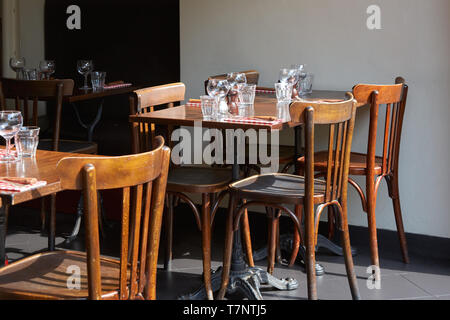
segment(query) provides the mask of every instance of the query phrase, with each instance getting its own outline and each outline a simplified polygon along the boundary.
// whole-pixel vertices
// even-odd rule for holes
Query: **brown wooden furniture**
[[[163,138],[158,138],[156,150],[143,154],[119,157],[79,158],[64,158],[59,162],[55,171],[60,178],[61,188],[65,190],[83,190],[85,202],[86,242],[86,253],[71,251],[56,251],[34,255],[0,269],[0,297],[6,299],[156,299],[156,276],[159,241],[168,171],[170,160],[170,149],[164,146]],[[123,189],[122,234],[120,260],[100,256],[98,218],[97,190]],[[74,267],[80,271],[80,290],[71,290],[68,286],[70,274]]]
[[[269,260],[268,272],[272,273],[274,269],[276,223],[282,212],[291,217],[303,239],[306,247],[305,263],[307,272],[308,292],[309,299],[317,299],[317,292],[315,270],[315,248],[317,240],[318,226],[321,214],[325,208],[331,206],[335,207],[340,217],[346,269],[353,299],[359,299],[359,292],[353,265],[347,221],[347,182],[351,147],[356,111],[356,103],[352,94],[348,93],[348,99],[343,102],[332,103],[308,102],[294,102],[291,106],[291,113],[292,121],[298,123],[305,123],[305,176],[300,176],[274,173],[254,176],[231,184],[231,205],[228,212],[224,257],[222,286],[217,298],[224,298],[228,286],[233,240],[233,232],[237,230],[242,213],[251,206],[259,205],[273,208],[271,217],[272,222],[271,243],[269,247]],[[335,165],[327,167],[325,180],[316,180],[314,174],[314,134],[316,125],[325,125],[329,127],[328,159],[334,159]],[[283,204],[288,204],[304,207],[305,215],[305,230],[302,231],[300,214],[295,214]],[[242,200],[246,200],[243,205],[238,205]],[[315,211],[314,205],[318,206]]]
[[[211,226],[213,222],[214,213],[220,200],[224,197],[232,176],[230,170],[220,168],[202,167],[190,167],[178,166],[171,168],[168,179],[167,194],[167,209],[165,221],[166,238],[165,269],[171,269],[172,254],[174,205],[180,199],[188,204],[193,211],[198,226],[202,234],[203,266],[204,281],[208,299],[213,299],[213,293],[211,287]],[[186,87],[183,83],[175,83],[166,85],[147,88],[135,91],[135,95],[130,98],[130,109],[131,115],[145,115],[153,113],[155,106],[168,105],[168,110],[173,110],[174,104],[184,100]],[[156,128],[154,123],[137,123],[132,123],[133,151],[137,153],[147,150],[152,146]],[[200,194],[202,198],[201,214],[192,200],[185,193],[193,193]],[[173,125],[169,124],[169,128],[166,139],[170,142]]]
[[[353,92],[359,104],[370,106],[370,118],[367,153],[351,153],[349,175],[366,177],[365,195],[363,189],[350,177],[349,182],[357,191],[361,198],[363,211],[367,213],[370,240],[371,260],[373,265],[379,266],[376,220],[376,202],[378,189],[383,179],[387,182],[389,194],[393,202],[393,206],[402,255],[404,263],[409,263],[409,258],[401,211],[399,191],[399,158],[403,119],[407,100],[408,88],[403,78],[397,77],[395,85],[379,85],[359,84],[354,87]],[[378,122],[384,117],[383,144],[381,156],[377,155],[376,146],[377,142]],[[321,152],[316,155],[316,170],[321,171],[326,167],[327,161],[325,153]],[[380,109],[385,105],[384,112]]]
[[[296,133],[295,146],[295,150],[299,150],[301,145],[301,123],[285,122],[273,124],[249,123],[227,122],[210,120],[207,121],[203,119],[201,108],[197,107],[181,105],[181,106],[164,109],[130,116],[130,122],[134,123],[134,126],[141,126],[153,124],[167,126],[185,126],[192,127],[196,124],[201,123],[202,128],[221,129],[243,129],[241,130],[253,129],[257,131],[262,130],[269,130],[267,131],[294,129]],[[235,253],[231,270],[231,274],[240,280],[235,284],[242,289],[249,286],[253,287],[252,293],[259,292],[259,285],[246,280],[254,276],[268,278],[268,284],[279,288],[284,287],[279,290],[290,290],[295,281],[278,281],[258,268],[252,268],[252,261],[248,260],[249,266],[246,265],[242,248],[240,241],[240,236],[236,236],[233,247]],[[255,101],[255,116],[264,116],[277,117],[278,113],[277,108],[277,100],[274,93],[264,94],[257,93]],[[310,96],[311,99],[344,99],[346,93],[341,91],[330,91],[316,90]],[[215,272],[212,278],[213,292],[219,290],[221,281],[221,272]],[[189,295],[189,299],[204,299],[204,289],[202,288]],[[241,178],[238,164],[233,164],[233,181],[237,181]],[[252,253],[248,251],[251,246],[248,242],[247,235],[244,235],[248,258]],[[247,294],[248,299],[257,299],[259,295]],[[243,217],[244,221],[243,226],[245,229],[245,213]],[[296,153],[296,158],[300,157],[301,153]]]
[[[61,80],[49,80],[37,81],[9,79],[3,78],[1,81],[1,96],[2,108],[6,107],[5,99],[15,99],[15,109],[23,112],[24,125],[29,125],[38,126],[38,101],[50,101],[55,103],[55,119],[53,125],[53,135],[52,139],[48,140],[41,139],[39,143],[39,149],[44,150],[79,153],[93,154],[97,153],[97,145],[92,142],[60,140],[60,131],[61,125],[60,120],[63,101],[66,97],[72,96],[73,92],[74,84],[73,80],[69,79]],[[32,111],[30,115],[29,102],[32,101]]]
[[[0,191],[0,265],[3,266],[5,262],[5,239],[7,230],[8,212],[10,207],[16,205],[29,201],[45,197],[62,191],[59,177],[55,169],[58,162],[63,158],[70,156],[75,156],[82,157],[88,155],[65,153],[41,150],[37,150],[37,154],[35,159],[27,158],[22,159],[19,165],[8,166],[4,165],[0,166],[0,176],[5,177],[22,177],[20,176],[35,178],[39,180],[46,181],[48,185],[29,191],[15,193]],[[54,238],[55,225],[50,227],[49,241]],[[50,221],[54,224],[55,208],[53,205],[50,214]]]
[[[15,109],[22,112],[24,120],[24,125],[38,126],[38,101],[47,101],[55,104],[55,113],[53,127],[53,135],[52,139],[40,139],[38,149],[43,150],[67,152],[71,153],[96,154],[98,149],[97,144],[90,141],[60,140],[61,118],[63,101],[73,95],[74,87],[74,83],[72,79],[56,80],[44,80],[40,81],[30,80],[19,80],[2,78],[0,85],[0,99],[3,110],[6,106],[6,99],[15,99]],[[46,201],[43,197],[41,208],[41,229],[44,230],[46,222]],[[53,194],[50,198],[50,206],[53,211],[56,204],[56,199]],[[51,246],[49,249],[54,249],[54,241],[50,239]],[[30,115],[29,102],[32,101],[32,111]],[[53,226],[53,221],[49,223]]]

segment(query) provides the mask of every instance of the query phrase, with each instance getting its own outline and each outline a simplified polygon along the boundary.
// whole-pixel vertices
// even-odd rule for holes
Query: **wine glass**
[[[230,90],[239,92],[242,87],[246,84],[247,84],[247,79],[245,74],[243,73],[232,72],[227,74],[227,81],[229,82],[230,86]]]
[[[77,65],[77,70],[80,74],[84,76],[84,86],[81,88],[79,89],[84,90],[89,90],[90,88],[88,85],[88,75],[92,72],[94,67],[93,62],[92,60],[78,60]]]
[[[279,79],[281,83],[285,83],[287,82],[292,84],[295,86],[298,82],[300,78],[300,73],[298,69],[292,68],[282,68],[281,70],[280,68]]]
[[[12,70],[16,72],[16,78],[19,79],[21,78],[22,72],[25,67],[26,62],[25,58],[21,57],[19,58],[14,57],[10,58],[10,66]]]
[[[56,66],[55,61],[51,60],[43,60],[42,62],[41,60],[39,67],[42,74],[44,74],[44,78],[47,80],[49,80],[52,74],[56,72],[55,71]]]
[[[228,114],[228,107],[225,102],[225,107],[222,103],[223,99],[226,97],[229,92],[231,87],[229,82],[227,80],[215,79],[210,79],[208,82],[207,89],[208,95],[215,98],[216,99],[216,103],[218,107],[218,112],[220,116],[223,116]]]
[[[6,141],[6,155],[0,159],[1,162],[16,162],[17,158],[10,154],[11,144],[11,140],[20,130],[23,124],[23,120],[21,112],[17,111],[0,111],[0,134]]]

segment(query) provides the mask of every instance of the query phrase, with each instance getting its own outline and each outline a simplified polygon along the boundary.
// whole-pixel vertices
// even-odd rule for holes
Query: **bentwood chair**
[[[309,299],[317,299],[317,293],[315,263],[315,248],[317,241],[318,227],[321,214],[325,208],[333,206],[339,214],[347,275],[353,299],[360,299],[359,291],[353,265],[347,219],[347,210],[348,172],[356,109],[356,103],[352,94],[348,92],[346,101],[333,103],[307,102],[295,102],[290,106],[291,117],[293,122],[304,124],[306,155],[304,176],[292,175],[279,173],[256,175],[234,183],[230,185],[231,198],[227,222],[224,256],[222,286],[218,296],[219,300],[224,298],[229,279],[233,240],[233,232],[237,230],[242,213],[251,206],[259,205],[274,208],[269,211],[272,222],[272,234],[268,260],[268,272],[273,274],[274,264],[276,239],[275,235],[276,222],[282,213],[287,214],[294,222],[298,231],[302,236],[306,250],[305,259],[307,278],[308,295]],[[314,172],[315,159],[314,154],[314,131],[320,125],[329,127],[328,150],[328,157],[335,160],[335,166],[328,166],[325,179],[315,179]],[[286,205],[293,205],[304,209],[304,231],[302,230],[300,209],[294,214]],[[244,205],[237,206],[244,200]]]
[[[43,150],[66,152],[70,153],[93,154],[97,154],[98,147],[95,142],[67,140],[60,139],[61,118],[63,102],[64,98],[73,95],[74,81],[70,79],[56,80],[21,80],[2,78],[0,85],[0,100],[2,103],[2,109],[6,108],[6,99],[13,99],[15,102],[15,110],[22,111],[25,126],[38,126],[38,101],[44,101],[54,103],[55,107],[54,122],[52,128],[52,139],[40,139],[38,149]],[[51,202],[50,227],[50,237],[53,238],[54,223],[56,206],[56,198],[54,194],[50,198]],[[44,230],[46,222],[45,207],[45,198],[43,198],[41,208],[41,229]],[[54,246],[54,240],[51,239],[52,244],[48,245],[51,250]],[[30,102],[32,102],[31,114],[30,111]]]
[[[404,263],[409,263],[409,258],[401,211],[399,189],[399,158],[401,137],[408,92],[408,88],[403,78],[397,77],[395,85],[380,85],[360,84],[353,87],[353,93],[359,104],[368,104],[370,108],[370,118],[367,153],[351,153],[349,172],[350,176],[366,176],[365,195],[362,187],[350,177],[348,181],[356,190],[361,197],[363,211],[367,213],[370,240],[371,260],[373,265],[379,266],[379,259],[377,239],[376,216],[376,208],[377,192],[383,179],[387,182],[389,195],[393,202],[393,206],[402,255]],[[377,142],[378,122],[384,118],[384,126],[382,130],[383,144],[381,156],[377,156]],[[323,171],[327,165],[326,152],[321,152],[316,155],[316,171]],[[385,104],[384,111],[381,106]],[[302,164],[302,158],[299,163]]]
[[[33,255],[0,269],[0,299],[121,299],[156,299],[156,276],[159,242],[170,156],[170,149],[164,146],[163,138],[157,138],[155,150],[142,154],[118,157],[90,157],[66,158],[60,161],[56,169],[60,177],[62,188],[68,190],[82,190],[84,194],[86,230],[86,252],[60,250]],[[120,258],[116,259],[101,256],[98,222],[99,218],[98,209],[97,190],[123,189]]]
[[[172,259],[173,225],[174,207],[180,200],[188,204],[194,214],[198,227],[202,234],[203,269],[204,281],[208,299],[214,299],[211,284],[211,227],[213,223],[215,213],[221,200],[226,196],[228,186],[232,179],[232,174],[230,169],[195,166],[171,166],[169,173],[167,192],[167,210],[165,214],[165,255],[164,266],[166,270],[170,270]],[[141,114],[154,111],[155,107],[172,108],[174,104],[184,100],[186,88],[182,82],[136,90],[130,100],[130,111],[132,115]],[[150,148],[157,129],[155,125],[132,123],[133,153],[142,152]],[[201,213],[200,214],[193,200],[186,194],[191,193],[201,195],[202,199]],[[251,257],[251,248],[248,228],[244,226],[247,233],[245,238],[248,256]],[[173,128],[168,127],[166,141],[170,141]]]

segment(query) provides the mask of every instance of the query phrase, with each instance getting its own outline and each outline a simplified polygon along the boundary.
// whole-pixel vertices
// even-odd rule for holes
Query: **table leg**
[[[229,295],[238,292],[242,293],[244,297],[250,300],[263,300],[260,290],[260,285],[268,285],[280,290],[294,290],[298,288],[299,284],[297,280],[291,278],[283,279],[278,279],[269,274],[268,272],[259,268],[252,268],[248,266],[244,259],[244,254],[242,248],[241,233],[239,228],[234,234],[230,275],[229,285],[227,290]],[[179,297],[183,300],[206,300],[206,293],[204,285],[194,293]],[[213,272],[211,279],[212,291],[216,292],[220,289],[222,276],[222,268],[220,267],[217,271]],[[233,182],[240,178],[238,165],[236,159],[233,165]]]
[[[93,133],[95,128],[101,119],[103,108],[104,99],[103,98],[100,102],[95,119],[90,123],[84,123],[81,119],[79,112],[75,103],[71,103],[72,106],[74,110],[79,124],[84,128],[88,130],[88,141],[91,142],[93,141]]]
[[[0,208],[0,267],[4,267],[6,260],[6,243],[7,223],[8,218],[7,216],[9,208],[9,205],[8,205],[3,204]]]

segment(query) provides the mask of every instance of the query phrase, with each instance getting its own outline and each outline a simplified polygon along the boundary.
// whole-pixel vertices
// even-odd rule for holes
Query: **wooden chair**
[[[208,299],[214,299],[211,284],[211,228],[219,203],[226,196],[228,186],[232,179],[231,170],[222,168],[183,166],[172,166],[169,173],[167,192],[167,208],[165,222],[166,241],[164,266],[167,271],[171,268],[173,235],[173,224],[174,206],[181,200],[188,204],[194,213],[197,225],[202,234],[203,267],[204,281]],[[185,99],[185,85],[180,82],[166,85],[157,86],[135,91],[134,95],[130,99],[130,111],[132,115],[145,113],[154,111],[155,106],[162,106],[173,107],[177,103]],[[133,150],[135,153],[142,152],[151,147],[155,134],[156,128],[154,124],[144,124],[132,123]],[[198,210],[196,205],[185,193],[201,194],[202,199],[201,214]],[[247,246],[247,254],[252,265],[251,244],[247,226],[243,228],[247,231],[245,239]],[[170,141],[173,128],[169,127],[166,140]]]
[[[399,158],[403,119],[407,100],[408,88],[403,78],[397,77],[395,85],[378,85],[358,84],[353,89],[353,93],[359,104],[368,104],[370,108],[370,118],[367,153],[351,153],[349,174],[356,176],[366,176],[366,195],[363,190],[353,179],[349,177],[349,183],[357,190],[362,202],[363,211],[367,213],[369,230],[371,257],[371,261],[373,265],[379,266],[376,220],[376,209],[377,191],[384,177],[387,183],[389,194],[393,202],[394,214],[404,263],[409,263],[409,258],[401,211],[399,192]],[[377,142],[378,122],[380,117],[384,117],[385,123],[383,130],[383,147],[381,156],[377,156],[376,146]],[[321,152],[316,155],[316,170],[323,171],[327,162],[325,153]],[[386,105],[384,112],[380,110],[382,105]]]
[[[282,212],[288,215],[294,222],[298,231],[302,236],[306,248],[305,261],[307,274],[308,292],[309,299],[317,299],[316,277],[315,270],[315,248],[317,241],[318,226],[321,214],[325,208],[332,206],[336,209],[340,217],[346,269],[353,299],[360,299],[355,272],[354,273],[347,220],[347,198],[348,184],[343,182],[348,180],[348,170],[356,109],[356,103],[352,94],[348,93],[348,100],[335,103],[295,102],[290,106],[292,122],[304,123],[305,129],[306,162],[305,176],[292,175],[277,173],[253,176],[231,184],[231,203],[227,220],[225,249],[224,256],[222,286],[218,296],[219,300],[224,298],[229,279],[233,239],[233,232],[237,230],[242,213],[251,206],[258,205],[271,208],[272,234],[269,245],[268,272],[273,274],[276,242],[275,231],[277,222]],[[337,165],[329,166],[324,180],[314,179],[314,133],[316,125],[325,125],[329,127],[328,155],[329,159],[334,159]],[[284,205],[290,204],[304,209],[305,221],[304,232],[301,226],[301,209],[294,213]],[[237,206],[242,200],[246,200],[243,205]]]
[[[119,157],[85,158],[64,158],[55,168],[60,176],[62,187],[66,190],[82,190],[84,194],[86,230],[86,252],[66,251],[55,251],[33,255],[0,269],[0,299],[156,299],[156,276],[159,242],[170,156],[170,149],[164,146],[163,138],[158,138],[156,150],[143,154]],[[100,255],[100,244],[98,224],[99,217],[98,213],[97,190],[123,189],[122,228],[120,259],[107,258]],[[71,286],[77,286],[77,278],[79,287],[74,290]]]
[[[15,103],[15,110],[22,111],[25,126],[38,126],[38,101],[54,102],[55,106],[55,113],[53,127],[53,135],[51,139],[40,139],[38,149],[43,150],[66,152],[70,153],[93,154],[97,154],[98,147],[95,142],[67,140],[60,139],[61,117],[63,101],[64,97],[73,95],[74,81],[70,79],[56,80],[21,80],[2,78],[0,85],[0,100],[2,103],[2,110],[6,109],[6,99],[14,99]],[[50,198],[50,216],[49,249],[54,249],[54,224],[56,205],[56,198],[53,194]],[[41,208],[41,229],[44,230],[46,222],[45,203],[47,198],[43,198]],[[32,102],[31,114],[30,111],[30,102]]]
[[[24,120],[24,125],[38,126],[38,102],[41,101],[55,102],[55,117],[53,125],[53,134],[52,139],[40,139],[38,149],[43,150],[89,154],[97,154],[97,144],[93,142],[82,141],[64,140],[60,140],[61,116],[62,106],[64,97],[71,96],[73,92],[74,84],[73,80],[69,79],[59,80],[46,80],[40,81],[8,79],[4,78],[1,81],[1,100],[3,110],[6,106],[5,99],[15,99],[15,109],[22,112]],[[30,102],[32,102],[32,109],[30,115]]]

